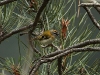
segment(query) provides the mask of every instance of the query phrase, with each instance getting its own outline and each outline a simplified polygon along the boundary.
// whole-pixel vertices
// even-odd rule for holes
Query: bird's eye
[[[54,34],[59,35],[59,33],[55,30],[54,29]]]
[[[57,31],[55,30],[52,32],[57,33]]]
[[[48,37],[46,36],[42,36],[42,39],[48,39]]]
[[[45,36],[42,36],[42,39],[45,39]]]

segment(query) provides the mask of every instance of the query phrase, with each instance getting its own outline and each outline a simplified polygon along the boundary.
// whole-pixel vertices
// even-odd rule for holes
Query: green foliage
[[[61,32],[61,20],[62,18],[70,20],[70,24],[68,28],[66,39],[63,41],[60,39],[62,38],[57,38],[57,40],[53,43],[58,46],[58,47],[63,46],[63,50],[64,49],[75,44],[82,42],[88,39],[96,38],[100,37],[100,34],[94,26],[89,24],[88,21],[89,18],[88,18],[86,13],[81,14],[78,18],[77,15],[77,7],[76,0],[50,0],[49,4],[47,6],[42,13],[40,20],[42,22],[39,22],[37,27],[35,31],[36,32],[38,33],[42,31],[42,29],[43,27],[45,29],[43,30],[55,29],[59,31],[60,34]],[[0,22],[3,27],[3,28],[7,33],[20,28],[24,26],[26,26],[33,22],[34,22],[35,17],[37,12],[33,12],[31,11],[35,9],[33,9],[29,8],[29,3],[26,1],[28,0],[19,0],[19,1],[8,4],[0,7]],[[63,72],[63,75],[80,75],[80,72],[83,68],[84,73],[87,73],[84,75],[92,75],[94,74],[99,75],[100,67],[99,69],[100,61],[98,58],[92,59],[94,57],[95,53],[93,52],[81,52],[83,53],[79,52],[81,53],[76,53],[70,54],[67,58],[66,62],[65,69]],[[50,47],[46,48],[45,49],[40,46],[38,42],[35,42],[35,46],[42,54],[42,56],[50,53],[54,51],[55,51],[55,49]],[[57,69],[57,62],[56,60],[50,63],[50,75],[56,75],[58,74]],[[12,71],[9,71],[9,66],[13,65],[17,65],[13,62],[15,61],[11,58],[11,61],[8,57],[3,64],[1,61],[1,66],[2,66],[7,69],[10,73]],[[48,63],[44,63],[39,69],[39,75],[47,75],[47,67]],[[23,58],[22,54],[21,57],[20,62],[25,64],[25,63],[29,64],[27,71],[28,69],[29,71],[30,64],[32,61],[32,59],[31,58],[29,62],[27,56],[28,58],[28,52],[25,53],[27,53],[25,57]],[[38,6],[37,4],[37,8],[38,10],[42,3],[42,0],[37,0]],[[35,59],[41,57],[36,54],[30,57],[33,58],[34,61]],[[29,49],[27,45],[25,45],[23,41],[22,41],[18,38],[17,38],[19,42]],[[100,45],[91,45],[89,46],[97,47]],[[96,32],[96,36],[92,35]],[[24,65],[20,64],[21,68]],[[64,43],[61,43],[62,41]],[[42,26],[42,28],[41,27],[39,26]],[[20,43],[19,46],[20,48]],[[92,61],[94,62],[89,62]],[[20,72],[21,70],[20,68]],[[22,59],[24,60],[21,60]],[[25,62],[26,61],[28,62]]]

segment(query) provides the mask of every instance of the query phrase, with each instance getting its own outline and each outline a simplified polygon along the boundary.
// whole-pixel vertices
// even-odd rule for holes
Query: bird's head
[[[59,36],[59,34],[57,30],[50,30],[51,34],[55,36]]]

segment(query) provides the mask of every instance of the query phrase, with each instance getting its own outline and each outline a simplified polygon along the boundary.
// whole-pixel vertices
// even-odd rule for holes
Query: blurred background
[[[9,57],[15,57],[13,58],[18,59],[19,58],[19,54],[18,39],[17,38],[19,37],[21,41],[27,45],[29,44],[28,41],[27,37],[28,39],[27,34],[23,36],[18,37],[20,36],[16,35],[14,35],[4,41],[0,44],[0,57],[4,57],[2,58]],[[70,15],[71,18],[71,14],[72,16],[75,12],[76,11],[77,13],[78,8],[77,10],[78,6],[78,0],[76,0],[72,6],[70,11],[69,14],[66,14],[66,17]],[[93,7],[91,10],[93,14],[97,20],[98,21],[100,21],[100,15]],[[77,20],[74,21],[76,21],[75,24],[76,26],[79,21],[80,14],[81,15],[82,15],[87,12],[81,7],[80,8],[80,13],[79,17],[76,17]],[[87,14],[88,19],[87,17],[87,21],[85,25],[87,26],[89,23],[90,27],[94,25],[93,24],[89,17],[88,16]],[[23,46],[20,46],[20,50],[22,55],[26,54],[25,53],[25,49],[22,48],[25,46],[21,45]],[[94,26],[95,28],[95,32],[93,34],[92,38],[96,38],[95,37],[97,34],[99,30]],[[68,10],[69,7],[66,7],[65,10],[65,11]],[[99,54],[99,53],[97,53],[96,55],[98,58]],[[70,6],[71,2],[67,5],[68,6]]]
[[[17,35],[14,35],[7,39],[3,41],[0,45],[0,57],[2,58],[13,57],[17,63],[19,61],[20,55],[23,56],[27,53],[25,52],[29,49],[26,47],[29,47],[28,37],[27,34],[23,35],[24,36],[19,36],[19,34],[15,34]],[[79,29],[81,29],[85,30],[87,27],[88,25],[88,29],[89,28],[93,27],[93,29],[91,29],[92,33],[91,36],[92,39],[96,38],[97,33],[98,35],[99,30],[94,26],[92,22],[88,16],[87,14],[86,17],[81,24],[83,26],[78,27],[80,26],[78,25],[80,22],[82,15],[83,15],[87,12],[81,7],[80,8],[80,14],[78,18],[76,15],[74,25],[76,26],[77,30],[77,32],[81,32],[83,31]],[[64,17],[65,18],[69,17],[67,18],[69,19],[71,18],[73,14],[77,13],[78,9],[78,0],[68,0],[70,1],[66,7],[63,12],[66,12],[69,8],[71,5],[71,8],[68,12]],[[100,52],[94,52],[92,57],[90,61],[89,60],[89,65],[91,65],[91,64],[94,60],[95,59],[99,58],[100,56]],[[93,8],[91,8],[91,10],[94,16],[99,23],[100,23],[100,14]],[[73,57],[73,62],[77,60],[78,59],[80,55],[76,55],[78,56]],[[71,30],[73,26],[70,25],[74,24],[72,22],[69,26],[69,31]],[[75,33],[76,37],[76,38],[81,35],[81,33],[79,34]],[[86,39],[88,40],[90,37],[88,38]],[[57,26],[56,24],[55,28]],[[20,38],[20,40],[17,39]],[[73,1],[73,5],[72,3]],[[20,48],[19,46],[20,44]],[[66,46],[68,46],[67,44]]]

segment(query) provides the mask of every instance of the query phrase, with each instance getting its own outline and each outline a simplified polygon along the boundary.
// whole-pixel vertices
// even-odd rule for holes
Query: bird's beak
[[[59,36],[59,33],[57,32],[54,34],[57,36]]]
[[[59,36],[59,33],[57,31],[56,35]]]

